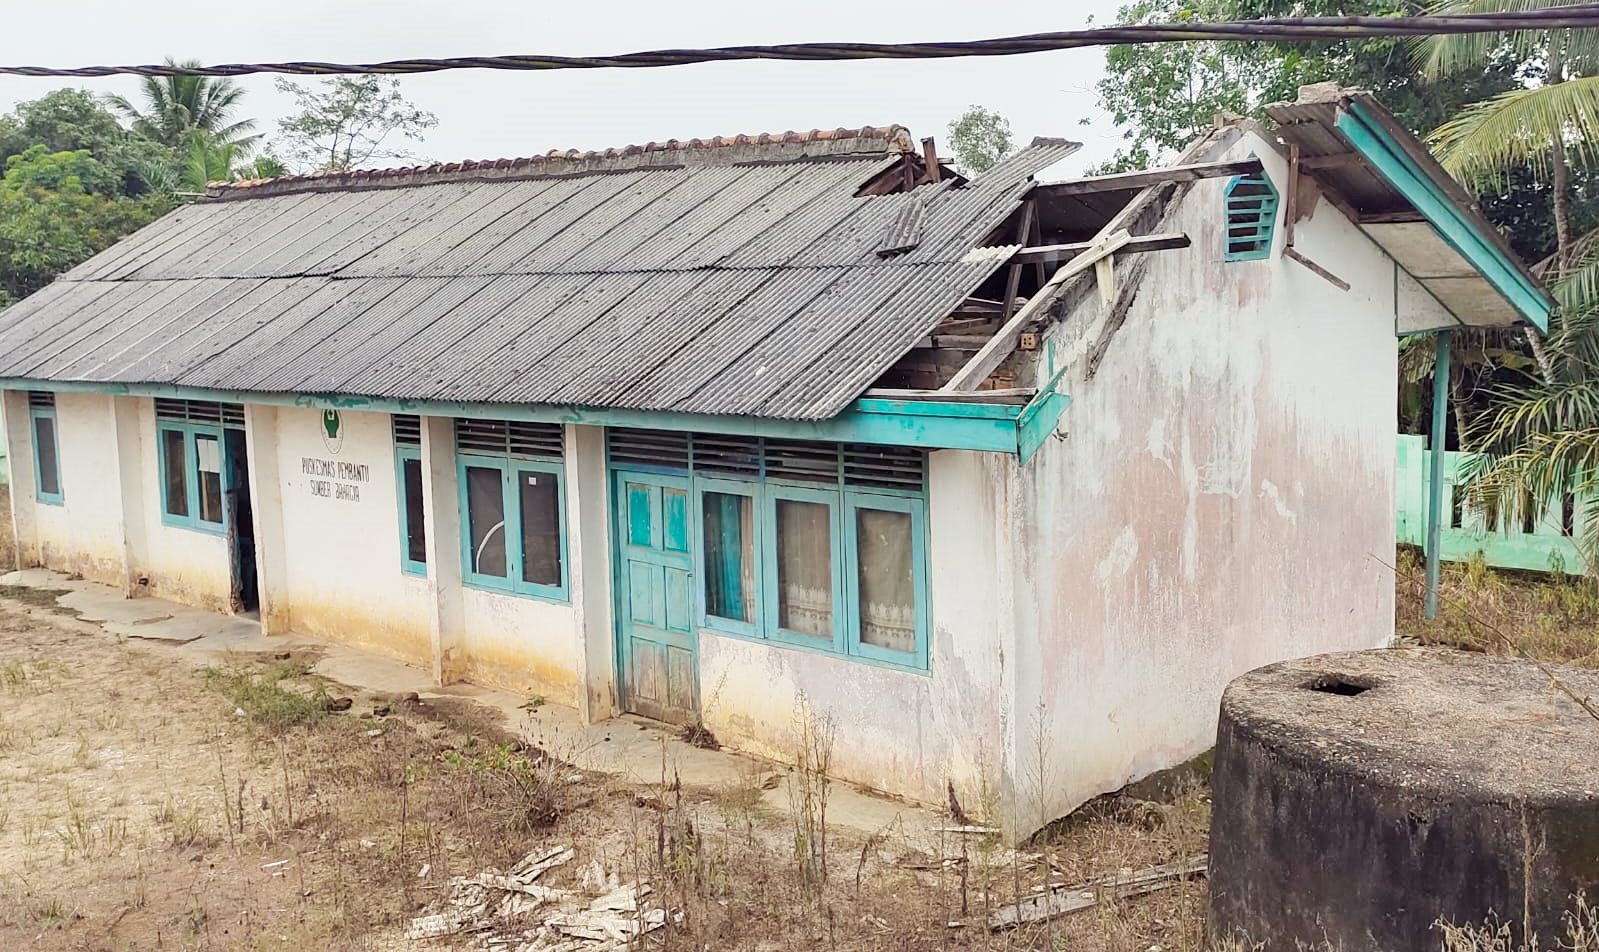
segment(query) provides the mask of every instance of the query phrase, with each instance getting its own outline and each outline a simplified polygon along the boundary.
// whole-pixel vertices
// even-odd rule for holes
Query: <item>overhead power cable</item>
[[[831,61],[886,59],[908,60],[1011,55],[1105,46],[1200,41],[1333,41],[1388,37],[1416,37],[1537,30],[1599,28],[1599,2],[1533,10],[1451,16],[1379,17],[1370,16],[1278,18],[1208,23],[1129,25],[969,41],[918,43],[810,43],[660,50],[604,56],[519,55],[413,59],[364,64],[317,62],[253,63],[195,67],[164,65],[75,67],[0,66],[0,74],[33,77],[88,78],[122,75],[157,77],[188,76],[222,77],[266,73],[298,75],[411,74],[466,69],[538,71],[574,69],[649,68],[744,60]]]

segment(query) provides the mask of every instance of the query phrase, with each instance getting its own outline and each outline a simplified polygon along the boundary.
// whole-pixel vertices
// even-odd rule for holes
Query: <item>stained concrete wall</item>
[[[232,610],[231,556],[225,535],[165,524],[162,519],[161,481],[154,401],[148,398],[116,397],[132,405],[133,424],[123,428],[124,440],[122,452],[133,460],[126,469],[137,482],[138,511],[129,513],[129,523],[136,523],[140,539],[131,546],[130,557],[135,586],[155,596],[226,613]]]
[[[61,505],[35,503],[33,511],[35,530],[33,560],[44,567],[119,587],[126,585],[127,566],[117,474],[116,437],[112,397],[91,394],[63,393],[56,395],[56,435],[62,492]],[[30,476],[34,468],[31,423],[24,398],[22,415],[28,444]]]
[[[279,506],[282,551],[288,554],[277,577],[266,580],[274,613],[285,604],[290,628],[423,666],[432,665],[430,630],[431,600],[427,580],[403,573],[397,476],[390,416],[385,413],[341,412],[340,440],[330,443],[324,439],[321,410],[284,407],[274,413],[271,433],[256,433],[257,452],[268,450],[274,454],[276,498],[265,503]],[[273,483],[268,467],[252,459],[263,487]],[[259,531],[272,514],[264,512],[256,518]]]
[[[1393,534],[1396,275],[1394,263],[1325,200],[1301,196],[1311,216],[1297,225],[1296,249],[1352,285],[1346,293],[1281,254],[1282,226],[1269,260],[1223,261],[1223,179],[1200,182],[1160,230],[1188,233],[1192,248],[1153,254],[1138,297],[1092,378],[1074,369],[1060,387],[1073,398],[1053,438],[1017,476],[1016,710],[1009,780],[1021,826],[1061,815],[1087,798],[1200,753],[1213,743],[1221,690],[1232,677],[1268,662],[1321,652],[1384,645],[1393,632]],[[1259,156],[1280,192],[1286,188],[1286,167],[1269,144],[1247,133],[1226,157]],[[1065,351],[1100,304],[1096,294],[1060,325],[1048,344]]]
[[[153,401],[142,398],[64,392],[56,394],[56,425],[63,501],[59,506],[36,501],[32,430],[26,392],[6,392],[6,442],[15,468],[11,488],[19,563],[39,565],[118,587],[131,595],[149,594],[225,612],[231,609],[230,557],[225,537],[162,524],[160,482]]]
[[[1005,660],[1013,655],[1011,558],[1014,542],[1007,495],[1012,477],[1004,457],[976,452],[940,451],[930,456],[929,568],[932,632],[928,673],[889,668],[828,654],[700,632],[700,689],[705,722],[720,742],[790,762],[798,752],[801,699],[816,719],[830,721],[837,730],[831,760],[837,777],[930,802],[944,799],[947,781],[953,781],[970,805],[999,794],[1013,709]]]

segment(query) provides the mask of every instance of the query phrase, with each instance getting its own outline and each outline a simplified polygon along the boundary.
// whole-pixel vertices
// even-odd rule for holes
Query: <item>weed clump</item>
[[[202,672],[207,687],[223,696],[254,723],[279,732],[300,725],[314,724],[331,708],[332,700],[320,680],[310,686],[309,690],[293,690],[284,686],[284,682],[305,677],[309,672],[309,666],[301,662],[283,661],[260,668],[247,663],[231,664],[221,668],[207,666]]]

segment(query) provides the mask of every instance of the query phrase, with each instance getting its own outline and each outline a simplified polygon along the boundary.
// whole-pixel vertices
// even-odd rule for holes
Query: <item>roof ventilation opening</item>
[[[1225,190],[1225,206],[1227,219],[1226,260],[1234,261],[1263,259],[1269,257],[1279,198],[1276,190],[1267,176],[1262,172],[1232,179]]]

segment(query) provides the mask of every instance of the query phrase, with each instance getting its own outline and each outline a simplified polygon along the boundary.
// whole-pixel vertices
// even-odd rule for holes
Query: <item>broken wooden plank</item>
[[[1005,388],[953,393],[941,390],[875,388],[865,392],[862,398],[917,401],[976,403],[1008,403],[1025,402],[1037,394],[1036,388]]]
[[[1108,895],[1117,899],[1133,898],[1173,886],[1176,882],[1205,874],[1209,856],[1201,855],[1189,860],[1165,864],[1126,876],[1113,876],[1078,885],[1056,888],[1046,892],[1023,897],[989,915],[989,929],[995,931],[1040,922],[1093,908]]]
[[[1093,248],[1078,255],[1054,274],[1050,279],[1017,313],[1012,316],[990,340],[942,389],[953,392],[976,390],[987,378],[1013,351],[1028,323],[1040,316],[1054,299],[1054,292],[1075,275],[1092,268],[1096,261],[1114,254],[1131,241],[1131,237],[1124,229],[1106,237]]]
[[[1357,213],[1357,223],[1364,224],[1417,223],[1426,221],[1425,217],[1420,213],[1412,209],[1402,209],[1389,211],[1373,212],[1362,211]]]
[[[1284,256],[1298,263],[1343,291],[1350,291],[1350,284],[1309,259],[1292,247],[1284,247]]]
[[[1011,260],[1020,263],[1031,261],[1052,262],[1068,260],[1095,247],[1093,241],[1088,241],[1022,248]],[[1187,234],[1177,233],[1133,237],[1119,253],[1149,252],[1163,250],[1186,248],[1192,244]]]
[[[1230,161],[1176,165],[1160,168],[1084,178],[1065,182],[1044,184],[1035,188],[1034,195],[1044,197],[1124,190],[1211,178],[1253,174],[1261,171],[1263,167],[1258,158]]]
[[[1014,310],[1018,294],[1023,263],[1014,259],[1009,266],[1001,320],[1008,320]],[[1022,215],[1017,227],[1016,238],[1018,244],[1024,245],[1028,242],[1036,217],[1036,202],[1028,201],[1023,206]]]

